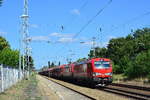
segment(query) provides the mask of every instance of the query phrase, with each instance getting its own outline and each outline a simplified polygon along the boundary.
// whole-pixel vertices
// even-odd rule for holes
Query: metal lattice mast
[[[23,72],[25,68],[29,70],[29,34],[28,29],[29,25],[28,21],[29,17],[28,12],[28,0],[24,0],[24,2],[23,15],[21,16],[22,22],[21,36],[22,34],[21,38],[22,37],[21,45],[22,51],[22,56],[23,54],[22,60],[19,60],[23,62],[21,63],[23,67]]]

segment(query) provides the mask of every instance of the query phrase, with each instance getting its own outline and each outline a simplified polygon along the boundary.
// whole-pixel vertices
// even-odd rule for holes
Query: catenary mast
[[[28,18],[29,20],[28,7],[28,0],[24,0],[23,14],[21,16],[21,22],[22,20],[21,29],[21,36],[20,43],[21,41],[20,46],[20,55],[19,59],[20,57],[19,62],[19,66],[20,70],[22,65],[23,68],[23,73],[25,69],[25,68],[29,71],[30,64],[29,59],[30,55],[29,42],[30,42],[29,35],[29,30],[28,32],[29,25]],[[22,58],[21,56],[22,54]],[[29,76],[29,73],[28,74]]]

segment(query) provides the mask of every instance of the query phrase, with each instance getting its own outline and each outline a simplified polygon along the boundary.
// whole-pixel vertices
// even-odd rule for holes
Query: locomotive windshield
[[[96,68],[100,69],[105,68],[109,68],[110,66],[110,62],[106,61],[95,61],[94,64]]]

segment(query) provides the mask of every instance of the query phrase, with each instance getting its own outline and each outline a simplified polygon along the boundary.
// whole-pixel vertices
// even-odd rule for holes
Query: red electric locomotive
[[[41,72],[40,73],[40,74],[56,78],[64,79],[68,79],[74,81],[82,82],[86,82],[89,85],[93,87],[95,87],[97,85],[104,85],[102,86],[112,83],[112,64],[110,59],[104,58],[94,58],[92,59],[88,59],[84,61],[76,63],[69,64],[67,65],[63,65],[51,68],[45,71]]]
[[[61,78],[63,74],[64,70],[64,66],[66,65],[61,65],[59,66],[58,66],[51,68],[53,70],[49,73],[51,73],[51,77],[57,78]]]
[[[66,65],[64,64],[65,65],[60,65],[59,67],[58,78],[62,79],[63,77],[64,69]]]
[[[78,82],[78,80],[87,81],[85,82],[91,85],[91,86],[100,85],[104,85],[112,83],[112,65],[110,59],[102,58],[94,58],[89,60],[88,60],[78,63],[75,64],[73,74],[74,80],[75,78]]]
[[[63,79],[66,79],[73,80],[73,76],[74,64],[69,64],[64,66],[63,74],[62,75]]]

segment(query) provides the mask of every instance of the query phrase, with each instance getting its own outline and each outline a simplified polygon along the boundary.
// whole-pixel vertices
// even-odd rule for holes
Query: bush
[[[10,48],[7,48],[3,49],[0,53],[0,63],[5,65],[14,67],[18,67],[19,55],[19,51],[15,50],[11,50]]]
[[[113,64],[113,73],[117,74],[121,74],[122,72],[122,70],[120,66],[116,65]]]
[[[143,52],[137,55],[135,61],[132,62],[134,63],[130,65],[130,68],[129,66],[125,72],[125,76],[126,75],[130,78],[145,77],[147,77],[150,71],[150,50],[147,52]]]

